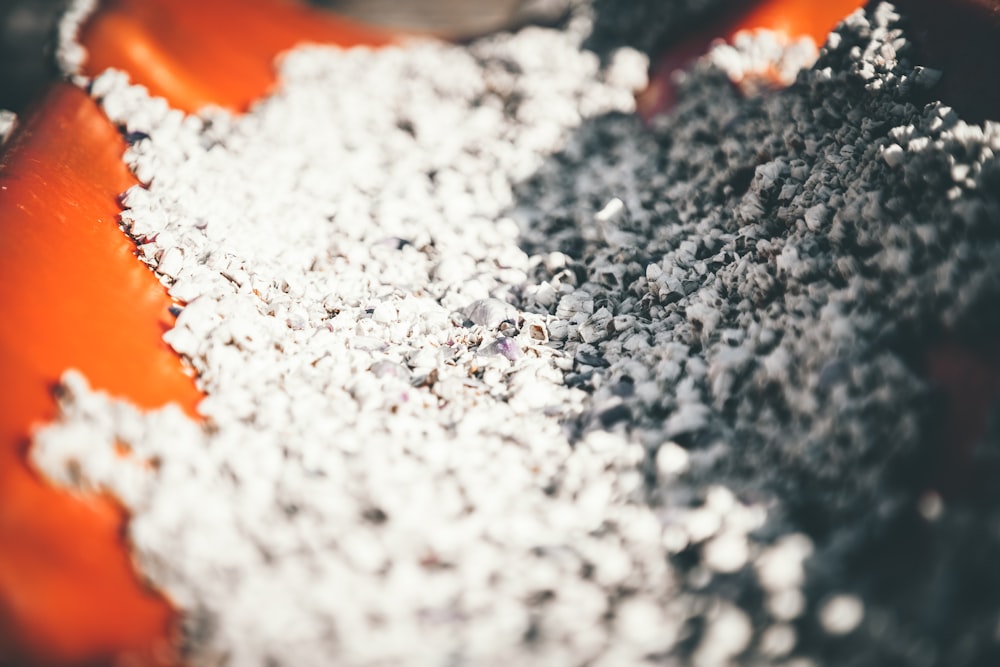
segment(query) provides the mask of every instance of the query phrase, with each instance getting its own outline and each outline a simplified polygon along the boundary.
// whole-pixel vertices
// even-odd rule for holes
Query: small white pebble
[[[826,224],[828,213],[826,205],[822,204],[818,204],[806,210],[804,217],[807,227],[812,231],[819,231]]]
[[[308,322],[307,316],[302,310],[295,309],[288,313],[286,319],[286,323],[289,328],[293,330],[304,330]]]
[[[856,629],[864,618],[864,605],[859,597],[849,594],[840,594],[832,597],[823,603],[819,611],[819,619],[822,626],[827,633],[838,636],[848,634]]]
[[[777,592],[800,586],[804,580],[803,561],[812,553],[812,544],[807,536],[800,534],[793,534],[782,538],[774,545],[763,552],[757,559],[755,564],[759,580],[764,589],[771,592]]]
[[[625,214],[625,206],[623,201],[619,198],[615,197],[610,200],[595,216],[596,222],[603,223],[615,222]]]
[[[670,553],[678,553],[684,550],[689,544],[687,533],[680,526],[668,526],[663,529],[661,538],[661,542],[666,550]]]
[[[383,301],[376,305],[372,313],[372,319],[380,323],[387,324],[396,321],[398,318],[398,313],[396,308],[391,302]]]
[[[732,510],[735,506],[737,502],[735,497],[729,489],[721,486],[712,486],[706,495],[706,506],[715,512],[720,515],[724,515]]]
[[[760,649],[761,653],[770,658],[781,658],[786,656],[794,649],[797,639],[796,632],[792,626],[782,623],[770,626],[763,633],[760,640]]]
[[[791,621],[801,616],[805,609],[805,597],[798,588],[794,588],[771,594],[767,599],[767,608],[769,612],[776,620],[785,621]]]
[[[504,321],[516,321],[518,316],[516,308],[505,302],[494,298],[476,300],[466,309],[465,314],[472,323],[491,329],[497,329]]]
[[[656,464],[658,473],[662,476],[667,477],[675,476],[685,472],[689,469],[690,461],[690,455],[685,449],[673,442],[667,442],[660,446],[656,455]]]
[[[16,126],[17,121],[17,117],[15,113],[11,111],[3,109],[0,109],[0,145],[6,142]]]
[[[606,72],[607,81],[616,87],[638,91],[645,89],[648,84],[649,58],[640,51],[630,48],[620,48],[612,53],[609,65]]]
[[[700,508],[688,512],[684,518],[684,526],[691,542],[701,542],[715,535],[722,523],[721,518],[716,512],[706,508]]]
[[[723,573],[735,573],[745,565],[748,559],[749,551],[747,540],[744,536],[731,531],[727,531],[710,540],[704,547],[704,557],[706,565],[716,572]]]
[[[708,626],[694,657],[694,664],[701,665],[726,664],[727,661],[741,652],[749,645],[753,635],[752,623],[746,612],[730,604],[723,603],[709,619]]]
[[[183,251],[179,248],[175,246],[171,246],[164,251],[157,265],[158,271],[164,275],[169,277],[176,278],[182,268],[184,260]]]
[[[928,491],[921,496],[918,501],[918,511],[924,519],[931,522],[936,521],[941,517],[944,511],[944,503],[939,493]]]
[[[905,160],[905,152],[902,147],[897,144],[892,144],[884,149],[882,155],[883,158],[888,165],[893,168],[900,166]]]
[[[663,610],[651,599],[639,597],[628,599],[619,606],[615,613],[615,627],[623,638],[644,653],[655,653],[667,650],[674,644],[677,631],[676,625],[668,622]]]

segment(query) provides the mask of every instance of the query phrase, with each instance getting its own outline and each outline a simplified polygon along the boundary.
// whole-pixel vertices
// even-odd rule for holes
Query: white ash
[[[819,613],[822,626],[829,633],[835,635],[845,635],[855,630],[860,624],[864,616],[864,604],[856,595],[848,595],[840,594],[834,596],[822,603]]]
[[[93,81],[92,92],[135,141],[128,158],[147,188],[129,191],[124,221],[145,259],[186,306],[167,340],[194,365],[206,390],[203,428],[170,411],[145,415],[93,392],[70,374],[60,422],[40,434],[33,452],[42,467],[62,482],[112,489],[136,510],[130,533],[142,571],[179,603],[194,664],[420,664],[969,665],[992,664],[1000,611],[999,539],[982,528],[1000,517],[997,494],[940,508],[931,521],[917,511],[932,480],[930,426],[937,403],[907,354],[943,331],[978,342],[995,332],[1000,241],[1000,125],[969,126],[941,104],[917,105],[936,75],[919,67],[889,5],[852,15],[790,89],[750,99],[737,96],[725,74],[706,60],[686,78],[680,108],[650,133],[632,115],[633,53],[605,71],[578,47],[582,32],[530,29],[454,48],[426,44],[381,52],[305,49],[285,58],[280,92],[239,119],[215,110],[187,118],[111,73]],[[1000,471],[994,433],[979,467]],[[131,448],[131,458],[111,456],[116,441]]]

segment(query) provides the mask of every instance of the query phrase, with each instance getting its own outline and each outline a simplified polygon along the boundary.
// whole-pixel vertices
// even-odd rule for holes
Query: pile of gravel
[[[633,91],[644,84],[646,59],[628,48],[612,52],[605,66],[581,45],[594,30],[583,11],[562,30],[529,28],[456,47],[427,42],[378,51],[306,47],[284,57],[280,90],[239,118],[215,109],[187,117],[110,71],[89,86],[132,143],[126,157],[146,187],[128,191],[123,221],[141,255],[185,305],[166,340],[194,366],[206,395],[198,424],[173,407],[149,414],[91,389],[77,372],[66,373],[60,420],[36,434],[34,461],[59,483],[114,491],[133,512],[129,534],[139,569],[183,611],[185,652],[194,665],[898,665],[986,665],[1000,662],[1000,502],[989,487],[943,500],[936,491],[935,396],[912,356],[945,333],[968,344],[991,340],[1000,284],[1000,125],[968,126],[946,107],[913,103],[937,77],[916,64],[890,5],[854,14],[831,37],[816,65],[785,91],[745,99],[709,58],[686,76],[678,109],[649,130],[634,115]],[[975,451],[980,471],[999,471],[993,435]]]

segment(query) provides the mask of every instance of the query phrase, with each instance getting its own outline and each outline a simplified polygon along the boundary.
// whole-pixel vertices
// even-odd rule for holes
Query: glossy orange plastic
[[[97,15],[84,26],[80,40],[89,52],[84,71],[93,76],[112,66],[128,72],[133,82],[146,86],[152,94],[164,97],[176,108],[192,112],[211,104],[241,112],[272,88],[276,79],[274,60],[278,54],[301,43],[337,44],[346,47],[360,45],[378,46],[391,43],[395,38],[390,34],[293,2],[278,0],[108,0]]]
[[[764,0],[729,13],[705,28],[695,32],[669,48],[654,62],[648,87],[638,98],[639,114],[648,120],[659,113],[669,111],[675,103],[675,92],[672,76],[678,70],[682,69],[698,57],[708,52],[713,42],[720,39],[731,42],[740,31],[769,30],[782,34],[792,40],[808,36],[818,45],[822,45],[830,31],[845,17],[865,4],[864,0],[830,0],[826,2],[811,0]]]
[[[122,161],[124,144],[120,133],[81,90],[58,84],[24,120],[3,151],[0,171],[0,373],[5,399],[0,406],[0,666],[177,665],[176,618],[167,601],[137,579],[124,538],[127,515],[111,497],[74,495],[45,483],[30,467],[25,457],[32,429],[53,418],[56,408],[52,390],[66,369],[81,369],[93,386],[149,409],[176,401],[192,414],[201,397],[188,371],[161,337],[172,325],[171,300],[158,280],[136,257],[134,245],[118,228],[119,195],[137,182]],[[274,61],[279,53],[301,42],[380,45],[392,41],[388,35],[281,0],[108,0],[84,28],[81,38],[89,53],[85,71],[94,74],[114,66],[182,110],[194,111],[210,103],[240,112],[269,91],[276,79]]]
[[[810,37],[819,46],[824,44],[829,33],[850,13],[866,4],[863,0],[831,0],[827,2],[818,2],[807,0],[766,0],[755,5],[732,26],[724,37],[729,41],[741,30],[765,29],[781,33],[791,38]]]
[[[160,664],[168,654],[172,613],[165,601],[145,588],[137,579],[123,543],[125,512],[109,497],[74,495],[49,485],[31,470],[25,458],[31,430],[55,416],[53,388],[66,368],[80,369],[95,387],[150,409],[175,401],[192,414],[200,397],[189,372],[161,337],[173,323],[167,291],[136,257],[134,245],[118,228],[119,194],[137,183],[122,161],[123,137],[84,92],[68,85],[57,85],[25,119],[4,150],[0,175],[0,378],[5,394],[0,416],[0,664],[75,664],[130,653],[142,664]]]

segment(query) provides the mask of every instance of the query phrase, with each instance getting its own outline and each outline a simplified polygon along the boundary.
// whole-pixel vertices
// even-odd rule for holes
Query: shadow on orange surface
[[[123,545],[126,514],[110,497],[74,495],[49,485],[31,470],[25,459],[31,429],[56,415],[52,388],[67,368],[79,368],[95,387],[150,409],[175,401],[192,414],[200,396],[189,373],[161,336],[172,323],[166,290],[136,256],[133,243],[118,228],[118,195],[137,182],[121,160],[125,142],[87,94],[69,85],[55,85],[9,140],[0,163],[0,300],[5,310],[0,322],[0,367],[6,395],[0,411],[0,603],[5,622],[0,627],[0,660],[18,664],[73,664],[121,653],[134,653],[141,664],[161,664],[173,616],[167,602],[139,583]]]
[[[68,85],[56,85],[24,119],[0,155],[0,298],[0,379],[7,393],[0,409],[0,667],[131,664],[136,666],[177,665],[176,616],[166,600],[143,584],[134,571],[125,541],[127,514],[112,497],[73,494],[49,485],[31,469],[25,458],[32,429],[52,419],[57,411],[52,389],[69,367],[82,371],[93,387],[150,409],[176,401],[192,415],[201,396],[185,366],[161,338],[173,323],[167,291],[137,258],[134,245],[118,227],[119,195],[137,182],[121,159],[125,146],[121,135],[86,94]],[[382,45],[393,40],[387,35],[284,0],[108,0],[84,28],[81,38],[90,53],[85,70],[92,75],[114,66],[182,110],[194,111],[209,103],[241,112],[271,89],[275,80],[274,57],[301,42]]]
[[[84,70],[93,77],[111,66],[128,72],[133,83],[143,84],[153,95],[164,97],[175,107],[192,113],[210,104],[241,112],[273,87],[275,80],[274,58],[280,53],[302,43],[335,44],[346,47],[361,45],[382,46],[396,41],[391,34],[286,0],[109,0],[82,29],[81,41],[89,53]]]

